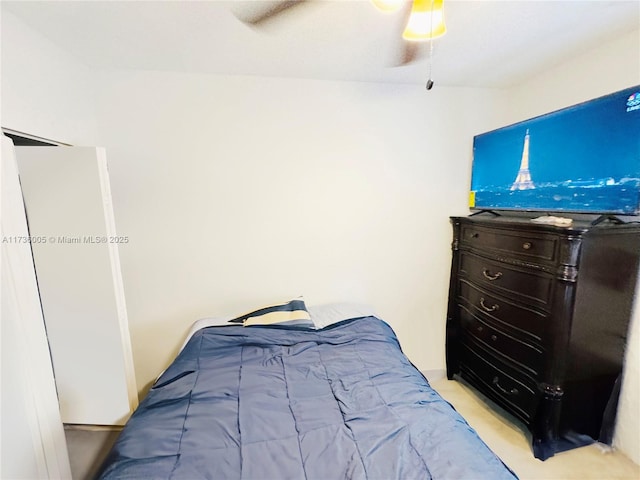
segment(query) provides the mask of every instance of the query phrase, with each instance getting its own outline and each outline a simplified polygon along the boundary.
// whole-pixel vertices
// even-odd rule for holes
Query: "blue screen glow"
[[[640,85],[628,89],[474,137],[474,153],[471,190],[472,194],[471,207],[479,209],[500,209],[597,213],[640,214]]]

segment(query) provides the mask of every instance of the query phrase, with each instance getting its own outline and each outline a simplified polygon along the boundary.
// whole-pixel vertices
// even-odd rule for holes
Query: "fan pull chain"
[[[432,77],[433,52],[433,21],[434,23],[433,12],[435,0],[431,0],[430,30],[429,47],[430,48],[429,57],[429,63],[428,80],[426,84],[426,89],[429,90],[433,89],[434,83]]]
[[[426,88],[427,90],[431,90],[434,84],[433,80],[432,79],[432,75],[433,53],[433,39],[430,39],[429,67],[428,76],[428,80],[426,84]]]

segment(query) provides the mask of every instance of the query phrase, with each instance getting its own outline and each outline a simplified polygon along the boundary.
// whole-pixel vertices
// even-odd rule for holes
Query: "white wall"
[[[508,92],[511,109],[508,123],[514,122],[640,84],[640,29],[627,35],[616,39],[594,50],[587,52],[562,65],[542,73]],[[640,371],[640,278],[639,278],[634,311],[629,332],[622,391],[617,420],[614,444],[635,462],[640,464]]]
[[[555,110],[640,84],[640,30],[636,30],[628,34],[611,40],[611,41],[561,64],[556,67],[542,72],[525,83],[508,90],[510,111],[508,121],[514,122]]]
[[[191,322],[203,316],[242,313],[245,309],[292,296],[304,295],[309,304],[351,299],[372,304],[396,330],[407,354],[423,370],[444,368],[444,330],[450,262],[451,230],[447,216],[466,213],[472,133],[495,126],[498,117],[499,91],[437,88],[428,93],[423,87],[285,79],[137,72],[105,74],[100,77],[99,132],[109,155],[116,219],[120,233],[130,237],[130,243],[120,248],[139,386],[147,385],[172,358]]]
[[[1,17],[1,58],[2,64],[1,87],[2,91],[1,120],[2,127],[61,142],[79,145],[95,145],[94,85],[93,78],[95,73],[26,25],[13,15],[3,10]]]

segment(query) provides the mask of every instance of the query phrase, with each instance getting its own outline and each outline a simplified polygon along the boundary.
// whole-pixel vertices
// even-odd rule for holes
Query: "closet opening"
[[[10,129],[2,128],[2,133],[13,141],[14,146],[70,146],[64,143],[51,140],[36,136],[21,132],[15,131]]]

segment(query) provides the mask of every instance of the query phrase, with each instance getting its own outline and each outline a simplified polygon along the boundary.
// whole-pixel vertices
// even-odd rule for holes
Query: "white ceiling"
[[[424,84],[429,76],[428,45],[421,47],[425,54],[419,61],[407,66],[396,66],[399,57],[402,13],[383,14],[368,0],[313,0],[256,29],[239,21],[238,16],[247,15],[266,2],[260,1],[5,1],[2,7],[88,65],[100,69],[142,69],[198,73],[238,74],[306,78]],[[509,87],[615,37],[636,31],[640,37],[640,2],[623,0],[475,1],[445,0],[445,13],[448,33],[434,42],[433,75],[436,85],[482,87]]]

